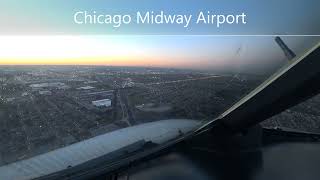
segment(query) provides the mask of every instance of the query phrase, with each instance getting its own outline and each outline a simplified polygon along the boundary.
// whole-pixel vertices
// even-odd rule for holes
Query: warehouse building
[[[92,104],[97,107],[110,107],[111,105],[111,100],[109,99],[101,99],[103,100],[92,101]]]

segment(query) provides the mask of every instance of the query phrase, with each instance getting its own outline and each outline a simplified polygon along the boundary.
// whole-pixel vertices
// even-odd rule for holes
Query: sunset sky
[[[5,65],[101,65],[124,66],[142,66],[165,67],[203,69],[207,70],[214,69],[238,70],[251,69],[255,70],[266,69],[270,66],[274,66],[286,62],[283,53],[275,42],[273,37],[221,37],[199,36],[96,36],[63,36],[43,35],[41,36],[0,36],[0,64]],[[283,38],[292,49],[297,53],[301,53],[307,48],[311,47],[317,40],[311,37],[286,37]]]
[[[313,34],[319,34],[320,26],[318,6],[320,2],[316,1],[286,0],[254,1],[256,0],[234,1],[230,2],[215,0],[188,1],[176,0],[165,0],[161,1],[143,0],[139,4],[128,0],[106,1],[95,0],[89,1],[83,0],[57,1],[47,0],[13,1],[0,1],[0,65],[83,65],[145,66],[166,67],[239,71],[258,71],[270,68],[286,62],[283,53],[274,41],[274,37],[242,37],[234,36],[230,37],[202,36],[193,36],[197,34]],[[195,14],[200,10],[208,10],[222,14],[246,12],[248,16],[248,24],[244,26],[229,26],[218,29],[208,25],[200,26],[190,26],[190,30],[182,27],[161,25],[153,26],[138,26],[134,25],[118,29],[114,29],[108,26],[80,26],[73,23],[73,13],[79,10],[96,11],[107,14],[131,14],[137,11],[158,11],[163,10],[169,13],[178,13],[183,14],[190,13]],[[284,41],[298,54],[303,52],[318,41],[320,37],[283,37]],[[287,6],[290,1],[290,8]]]

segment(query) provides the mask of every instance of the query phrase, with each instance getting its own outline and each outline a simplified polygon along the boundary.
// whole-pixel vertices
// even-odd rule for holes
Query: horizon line
[[[320,34],[5,34],[7,35],[0,34],[0,37],[7,36],[5,37],[12,36],[110,36],[114,37],[119,36],[145,36],[203,36],[222,37],[274,37],[278,36],[287,37],[320,37]]]

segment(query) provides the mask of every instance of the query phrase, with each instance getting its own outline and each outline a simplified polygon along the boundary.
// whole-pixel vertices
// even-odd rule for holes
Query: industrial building
[[[101,99],[103,100],[92,101],[92,104],[97,107],[110,107],[111,105],[111,100],[109,99]]]
[[[83,86],[85,87],[80,87],[76,89],[78,90],[87,90],[94,89],[96,87],[88,86]]]

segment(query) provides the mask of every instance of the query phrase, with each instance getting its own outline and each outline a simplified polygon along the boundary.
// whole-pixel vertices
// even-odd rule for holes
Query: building
[[[32,84],[28,86],[31,87],[33,89],[37,89],[50,88],[63,89],[67,89],[70,87],[68,86],[64,83],[58,82],[54,82],[50,83],[46,83]]]
[[[109,99],[101,99],[103,100],[92,101],[92,104],[97,107],[110,107],[111,105],[111,100]]]
[[[80,87],[76,89],[78,90],[87,90],[94,89],[96,87],[88,86],[83,86],[85,87]]]
[[[47,90],[42,90],[38,92],[40,93],[38,94],[43,95],[52,95],[52,92]]]

